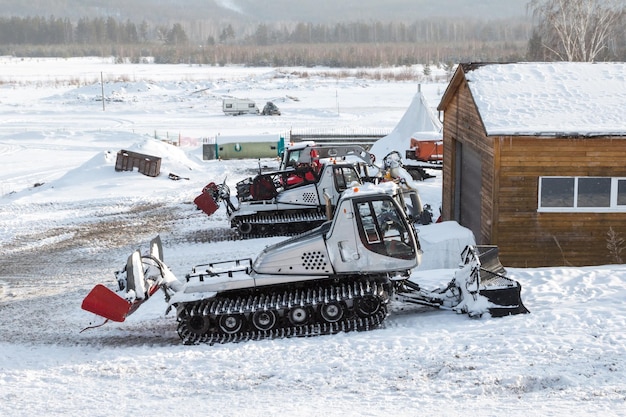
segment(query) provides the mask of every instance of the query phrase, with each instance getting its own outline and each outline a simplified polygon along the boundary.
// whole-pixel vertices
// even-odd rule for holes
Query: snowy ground
[[[522,283],[524,302],[532,314],[496,319],[472,319],[446,312],[410,308],[394,311],[381,330],[313,338],[275,340],[224,345],[183,346],[177,339],[174,316],[165,316],[165,301],[157,295],[126,321],[79,333],[82,328],[102,322],[79,307],[83,298],[96,283],[113,283],[113,272],[122,267],[128,255],[160,233],[165,245],[165,261],[180,278],[194,265],[212,260],[252,257],[277,238],[239,242],[207,243],[211,236],[228,227],[223,209],[208,218],[191,203],[206,182],[227,180],[230,185],[253,173],[258,161],[201,161],[201,146],[176,147],[154,139],[199,138],[215,136],[282,134],[292,128],[383,129],[391,132],[418,90],[414,83],[319,77],[310,68],[308,78],[294,77],[292,69],[236,68],[113,64],[103,60],[22,60],[0,57],[0,391],[0,415],[90,415],[95,416],[211,413],[224,416],[321,415],[566,416],[618,416],[626,414],[626,284],[626,265],[580,268],[507,269],[510,276]],[[272,99],[283,111],[282,117],[227,117],[220,112],[223,96],[250,97],[261,103]],[[161,177],[150,178],[134,172],[114,172],[115,156],[120,148],[162,156]],[[421,200],[439,208],[441,179],[440,174],[420,184]],[[431,97],[443,93],[445,83],[421,86]],[[100,74],[105,78],[105,111],[101,99]],[[175,181],[166,178],[169,171],[190,179]],[[271,166],[277,162],[269,158],[260,163]]]

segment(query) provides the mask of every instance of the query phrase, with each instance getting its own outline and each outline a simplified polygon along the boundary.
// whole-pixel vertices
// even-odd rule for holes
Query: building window
[[[626,212],[626,178],[596,177],[539,177],[539,186],[538,211],[549,212]]]
[[[617,205],[626,206],[626,179],[618,179],[617,182]]]
[[[578,184],[577,207],[610,207],[611,178],[599,178],[593,177],[589,178],[585,177],[586,178],[578,178]]]
[[[574,178],[540,178],[540,207],[574,207]]]

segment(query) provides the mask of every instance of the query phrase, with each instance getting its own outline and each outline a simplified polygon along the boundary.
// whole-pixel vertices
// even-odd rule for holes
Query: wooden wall
[[[498,210],[496,214],[497,236],[493,244],[499,244],[501,259],[510,266],[514,266],[601,265],[615,262],[607,250],[607,234],[611,228],[626,239],[626,213],[538,213],[538,182],[540,176],[581,176],[626,177],[626,138],[595,137],[591,138],[494,137],[498,154],[499,172]],[[626,247],[623,256],[626,261]]]
[[[485,135],[485,130],[468,87],[467,82],[463,81],[456,90],[456,94],[445,109],[444,120],[444,153],[442,209],[442,216],[444,220],[456,220],[454,211],[455,203],[456,153],[457,142],[461,142],[464,147],[470,147],[481,156],[482,161],[481,196],[481,229],[479,234],[474,233],[478,244],[488,244],[492,243],[493,224],[492,219],[496,201],[494,197],[494,155],[493,140]]]

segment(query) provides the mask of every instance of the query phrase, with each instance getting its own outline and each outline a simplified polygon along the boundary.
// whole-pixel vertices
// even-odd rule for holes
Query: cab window
[[[355,169],[352,167],[342,166],[344,167],[334,167],[333,175],[335,180],[335,184],[337,191],[343,191],[346,189],[354,182],[360,183],[360,178]]]
[[[356,202],[357,223],[359,227],[359,232],[360,238],[363,244],[368,250],[387,256],[405,259],[409,259],[416,256],[414,249],[411,232],[408,228],[402,216],[398,213],[397,208],[393,203],[391,199],[384,199],[382,200],[369,200]]]
[[[286,167],[295,167],[298,163],[300,156],[301,151],[299,150],[292,150],[294,151],[289,151],[287,155],[288,157],[287,161],[286,162]]]

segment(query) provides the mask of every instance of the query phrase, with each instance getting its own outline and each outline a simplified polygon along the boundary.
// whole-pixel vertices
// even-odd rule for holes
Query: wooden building
[[[473,230],[478,244],[495,244],[499,246],[501,259],[504,265],[514,267],[601,265],[626,262],[626,100],[626,63],[541,63],[475,64],[469,63],[459,65],[438,106],[444,115],[443,141],[444,149],[442,219],[456,221]]]

